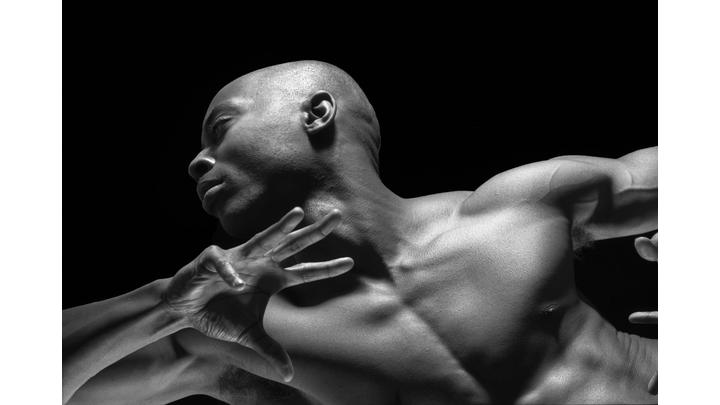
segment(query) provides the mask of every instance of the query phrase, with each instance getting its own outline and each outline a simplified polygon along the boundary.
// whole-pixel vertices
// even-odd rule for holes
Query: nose
[[[202,176],[208,172],[214,167],[215,163],[215,159],[208,155],[204,149],[191,161],[188,167],[188,174],[197,182]]]

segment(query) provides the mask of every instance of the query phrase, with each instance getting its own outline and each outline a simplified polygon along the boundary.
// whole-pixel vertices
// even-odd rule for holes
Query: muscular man
[[[193,394],[206,394],[230,403],[409,404],[562,403],[656,403],[647,388],[656,371],[656,341],[619,332],[578,296],[573,278],[573,250],[588,241],[645,233],[657,228],[657,187],[656,148],[643,149],[616,159],[569,155],[522,166],[496,175],[473,191],[459,191],[408,199],[400,198],[382,184],[378,175],[379,128],[375,113],[359,86],[343,70],[321,62],[305,61],[278,65],[247,74],[224,87],[211,102],[203,124],[202,149],[189,166],[205,210],[219,219],[225,231],[247,242],[228,251],[212,247],[170,279],[158,281],[125,296],[68,310],[64,314],[64,396],[72,403],[162,403]],[[291,232],[301,222],[306,228]]]

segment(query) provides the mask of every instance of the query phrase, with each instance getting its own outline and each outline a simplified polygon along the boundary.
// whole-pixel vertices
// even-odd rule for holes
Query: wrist
[[[186,328],[190,326],[190,324],[186,317],[171,308],[168,304],[165,298],[165,294],[172,278],[168,278],[164,279],[158,279],[151,283],[151,292],[153,304],[153,309],[156,313],[156,327],[158,330],[165,329],[170,329],[174,332],[178,330]]]

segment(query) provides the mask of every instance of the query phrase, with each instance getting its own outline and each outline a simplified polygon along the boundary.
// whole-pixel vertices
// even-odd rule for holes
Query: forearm
[[[658,179],[657,172],[657,147],[651,147],[649,148],[641,149],[625,155],[617,159],[619,161],[623,163],[632,174],[635,181],[648,187],[653,187],[657,188]]]
[[[172,342],[175,336],[169,336],[136,351],[99,372],[80,387],[70,399],[69,404],[74,405],[86,404],[90,405],[102,403],[107,405],[118,404],[165,404],[191,395],[200,394],[217,396],[217,385],[218,375],[223,366],[218,362],[191,354],[178,347],[176,342]]]
[[[598,240],[621,237],[645,233],[657,229],[657,205],[658,187],[657,164],[657,148],[653,147],[636,151],[616,159],[576,156],[561,157],[567,168],[558,182],[561,186],[555,188],[561,191],[563,186],[571,191],[562,195],[572,202],[573,226],[580,228],[593,240]]]
[[[68,349],[75,342],[83,339],[84,335],[94,334],[96,330],[143,311],[157,304],[157,298],[169,281],[169,279],[160,279],[143,286],[135,290],[119,296],[63,310],[62,317],[63,326],[62,330],[64,351]]]
[[[131,353],[183,328],[184,324],[180,319],[167,313],[162,306],[161,296],[162,286],[168,280],[159,280],[132,292],[116,298],[63,311],[63,403],[67,402],[76,390],[100,371]]]
[[[657,229],[657,200],[658,190],[657,147],[651,147],[632,152],[617,159],[629,175],[621,178],[625,181],[618,181],[617,190],[613,198],[613,204],[612,215],[605,224],[613,237],[634,235],[649,232]]]

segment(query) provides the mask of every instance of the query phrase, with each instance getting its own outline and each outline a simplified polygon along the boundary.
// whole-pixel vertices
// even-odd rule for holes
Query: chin
[[[251,202],[245,201],[235,201],[229,202],[218,216],[221,226],[229,235],[242,240],[246,240],[265,229],[276,222],[292,208],[292,205],[264,202],[265,199],[256,199]]]
[[[222,227],[227,233],[235,238],[248,239],[257,232],[257,225],[252,223],[252,216],[247,209],[238,209],[236,206],[235,209],[226,209],[217,216]]]

